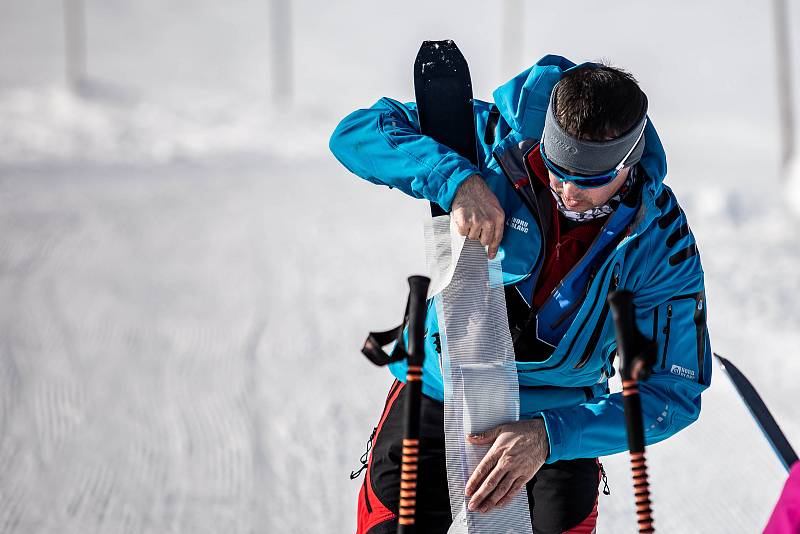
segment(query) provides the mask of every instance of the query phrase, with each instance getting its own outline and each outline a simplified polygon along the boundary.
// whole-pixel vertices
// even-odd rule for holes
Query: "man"
[[[371,108],[356,111],[342,121],[331,138],[330,149],[349,170],[374,183],[390,186],[448,209],[461,234],[485,244],[490,258],[501,258],[507,307],[519,378],[521,420],[469,438],[473,442],[493,445],[464,488],[470,510],[484,512],[507,503],[522,487],[527,489],[535,533],[592,532],[596,523],[599,479],[603,473],[597,457],[627,450],[622,395],[609,393],[607,381],[614,373],[616,339],[605,296],[621,287],[633,291],[638,328],[658,343],[658,359],[650,379],[640,385],[647,444],[664,440],[698,418],[701,395],[711,379],[703,274],[694,238],[671,190],[663,184],[667,160],[657,134],[647,115],[647,98],[629,73],[600,64],[576,64],[557,56],[548,56],[494,91],[494,104],[474,100],[479,166],[420,133],[415,106],[383,98]],[[435,307],[429,306],[423,374],[422,441],[417,507],[421,532],[446,532],[451,520],[444,457],[441,352]],[[390,366],[396,378],[378,425],[359,502],[358,534],[395,532],[402,428],[404,362]]]

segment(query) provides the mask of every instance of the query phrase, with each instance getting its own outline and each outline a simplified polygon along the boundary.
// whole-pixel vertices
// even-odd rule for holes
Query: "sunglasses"
[[[643,135],[647,122],[646,118],[636,141],[628,152],[614,169],[601,174],[593,175],[572,174],[564,169],[556,165],[547,158],[544,148],[544,137],[540,144],[540,153],[544,162],[546,167],[552,172],[561,183],[569,181],[581,189],[588,189],[604,187],[614,181],[624,167],[624,163],[633,152]]]

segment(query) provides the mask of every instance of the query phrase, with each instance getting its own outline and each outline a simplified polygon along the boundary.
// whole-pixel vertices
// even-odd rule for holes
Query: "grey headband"
[[[554,105],[557,83],[551,93],[541,141],[547,158],[558,166],[583,174],[598,174],[616,168],[635,164],[640,160],[644,150],[644,132],[647,122],[647,97],[644,97],[644,107],[641,118],[632,129],[620,137],[609,141],[594,141],[580,140],[566,133],[558,123],[554,111]]]

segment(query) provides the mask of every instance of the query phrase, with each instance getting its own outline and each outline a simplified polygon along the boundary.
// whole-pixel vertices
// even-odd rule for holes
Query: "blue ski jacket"
[[[666,156],[651,120],[645,130],[645,150],[639,166],[645,176],[638,208],[623,237],[600,258],[574,318],[552,354],[543,361],[526,361],[517,354],[521,417],[543,417],[550,445],[548,464],[561,459],[600,457],[628,449],[621,393],[609,393],[608,378],[614,374],[615,333],[605,296],[611,291],[624,288],[633,292],[638,329],[658,342],[658,359],[650,379],[639,384],[647,444],[658,442],[683,429],[698,418],[701,407],[701,395],[711,380],[711,348],[707,330],[703,272],[695,241],[684,214],[670,188],[662,183],[667,173]],[[448,211],[460,183],[477,172],[496,195],[506,214],[506,227],[499,251],[506,286],[528,284],[536,277],[544,257],[542,232],[535,217],[512,184],[526,176],[525,155],[540,140],[550,93],[563,74],[577,65],[562,57],[550,54],[494,91],[494,104],[475,100],[473,105],[478,146],[478,166],[420,132],[415,104],[382,98],[370,108],[357,110],[342,120],[331,137],[330,150],[347,169],[370,182],[396,188],[414,197],[435,202]],[[443,401],[443,385],[437,346],[438,327],[435,306],[428,305],[426,356],[423,368],[423,392]],[[405,379],[405,361],[390,364],[391,371],[400,381]]]

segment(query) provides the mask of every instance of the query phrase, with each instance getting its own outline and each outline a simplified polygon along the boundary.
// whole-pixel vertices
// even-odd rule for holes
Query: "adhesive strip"
[[[508,326],[500,260],[488,260],[485,249],[476,241],[463,239],[451,226],[449,215],[433,218],[426,227],[426,247],[434,292],[442,346],[442,369],[445,393],[445,433],[448,481],[453,522],[449,534],[484,534],[500,532],[504,534],[532,534],[527,492],[521,490],[509,504],[484,514],[466,510],[464,490],[469,477],[490,447],[467,443],[466,434],[486,430],[500,424],[519,420],[519,393],[513,347]]]

